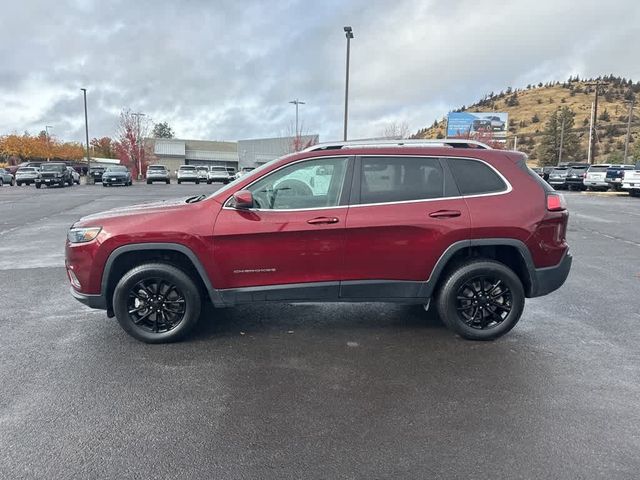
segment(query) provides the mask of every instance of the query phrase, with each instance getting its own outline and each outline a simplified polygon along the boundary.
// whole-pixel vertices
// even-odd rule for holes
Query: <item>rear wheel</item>
[[[40,183],[36,183],[35,185],[37,189],[40,189],[41,188],[41,184]]]
[[[21,186],[23,184],[20,182],[16,182],[17,187],[18,186]]]
[[[170,184],[170,180],[168,178],[166,181],[166,184]]]
[[[181,339],[193,328],[199,319],[201,308],[201,296],[198,287],[190,277],[177,267],[162,263],[152,263],[140,265],[131,270],[122,277],[116,286],[113,298],[113,310],[118,321],[124,330],[136,339],[148,343],[165,343]]]
[[[493,340],[509,332],[520,319],[524,306],[524,291],[521,281],[513,271],[502,263],[490,260],[477,260],[465,264],[452,271],[447,277],[437,297],[437,307],[440,317],[447,326],[464,338],[471,340]]]
[[[1,188],[4,184],[4,182],[2,178],[0,178],[0,186]]]

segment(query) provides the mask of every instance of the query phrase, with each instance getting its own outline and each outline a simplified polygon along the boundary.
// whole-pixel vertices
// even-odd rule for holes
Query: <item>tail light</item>
[[[555,193],[551,193],[546,195],[547,209],[549,211],[562,211],[566,210],[566,203],[563,195]]]

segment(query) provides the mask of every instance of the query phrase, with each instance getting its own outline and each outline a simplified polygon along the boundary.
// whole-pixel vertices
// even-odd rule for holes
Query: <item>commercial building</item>
[[[255,167],[304,147],[318,143],[319,134],[301,136],[296,142],[296,137],[282,137],[258,139],[241,140],[237,142],[197,140],[153,138],[145,138],[145,148],[155,154],[152,163],[165,165],[171,172],[175,172],[181,165],[192,165],[223,166],[237,170],[244,167]]]

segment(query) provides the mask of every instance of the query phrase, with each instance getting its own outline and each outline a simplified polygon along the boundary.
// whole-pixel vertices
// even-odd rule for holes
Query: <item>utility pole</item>
[[[563,114],[562,120],[560,138],[559,152],[558,159],[558,164],[560,164],[562,160],[563,146],[564,133],[565,125],[565,117]]]
[[[591,107],[590,123],[589,134],[588,153],[588,157],[587,161],[590,165],[592,162],[592,150],[594,146],[593,138],[594,136],[594,127],[593,129],[594,121],[594,106],[593,101]]]
[[[586,83],[590,86],[595,85],[595,97],[592,108],[592,113],[591,130],[589,140],[590,143],[589,146],[588,163],[591,164],[595,159],[595,153],[597,137],[597,120],[598,100],[600,88],[600,80],[598,80],[594,83]]]
[[[141,141],[140,137],[141,131],[140,117],[146,115],[143,113],[132,113],[131,115],[136,117],[137,119],[136,145],[137,149],[137,153],[138,175],[138,180],[142,180],[142,165],[141,158],[142,154],[141,147]]]
[[[87,166],[87,181],[89,178],[89,173],[91,161],[90,157],[89,148],[88,120],[87,109],[87,88],[80,88],[83,92],[84,98],[84,104],[85,124],[86,144]]]
[[[350,51],[350,40],[354,38],[353,32],[351,26],[344,26],[345,35],[347,40],[346,59],[346,71],[345,94],[344,124],[344,132],[343,139],[346,143],[347,139],[348,110],[349,77]]]
[[[632,117],[633,115],[634,102],[635,98],[633,98],[630,103],[629,108],[628,120],[627,127],[624,150],[624,158],[623,163],[626,164],[628,155],[628,149],[630,137]]]
[[[298,139],[300,135],[299,128],[299,105],[303,105],[306,103],[303,101],[298,100],[300,99],[296,99],[288,102],[295,105],[296,116],[295,125],[295,133],[296,139]]]

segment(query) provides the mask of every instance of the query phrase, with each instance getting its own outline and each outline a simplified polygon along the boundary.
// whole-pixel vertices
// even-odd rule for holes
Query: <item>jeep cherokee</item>
[[[66,244],[66,266],[73,296],[86,305],[108,311],[130,335],[144,342],[157,343],[180,339],[197,323],[204,299],[219,307],[259,302],[386,302],[434,305],[445,324],[464,338],[480,340],[494,339],[514,328],[523,311],[525,299],[552,293],[564,283],[573,261],[565,238],[568,216],[563,198],[527,167],[524,153],[491,149],[476,141],[444,140],[436,142],[419,141],[319,144],[298,153],[269,162],[210,195],[111,210],[83,218],[70,228]]]

